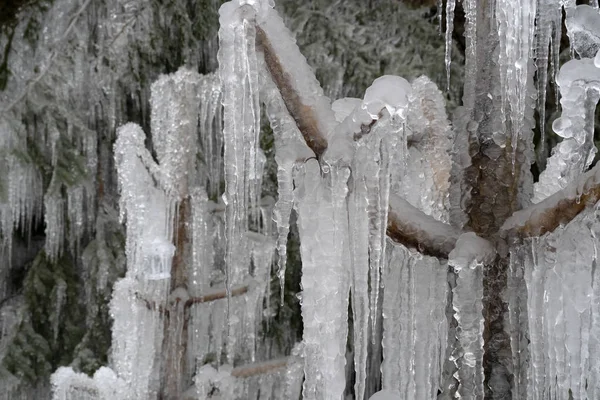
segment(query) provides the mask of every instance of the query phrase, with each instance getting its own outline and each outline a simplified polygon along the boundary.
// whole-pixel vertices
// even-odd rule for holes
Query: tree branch
[[[264,56],[266,66],[283,99],[287,109],[290,114],[294,119],[307,144],[319,159],[327,148],[327,141],[324,135],[320,132],[317,122],[317,118],[311,107],[304,104],[292,84],[292,80],[290,76],[284,69],[263,29],[257,25],[256,30],[257,48],[262,49]]]
[[[559,226],[567,224],[583,211],[595,205],[600,199],[600,163],[580,177],[578,181],[540,202],[525,209],[515,212],[503,225],[500,232],[502,238],[516,240],[533,237],[538,237],[553,231]]]
[[[242,378],[274,372],[278,370],[286,367],[290,361],[290,357],[283,358],[274,360],[237,367],[232,370],[231,375],[237,378]]]
[[[404,200],[397,196],[391,195],[387,232],[391,239],[410,248],[416,249],[423,254],[443,258],[447,258],[461,232],[444,223],[438,221],[412,206]],[[295,121],[307,144],[319,158],[327,148],[327,140],[318,127],[316,115],[311,108],[303,104],[297,92],[291,83],[292,79],[284,69],[264,30],[257,24],[256,29],[257,48],[263,51],[266,66],[283,99],[289,113]],[[367,133],[372,126],[364,126]],[[359,135],[354,138],[358,139],[363,135]]]
[[[393,240],[409,248],[413,248],[425,255],[436,257],[443,259],[448,259],[448,255],[454,248],[459,236],[462,232],[425,214],[402,198],[390,193],[387,234]]]

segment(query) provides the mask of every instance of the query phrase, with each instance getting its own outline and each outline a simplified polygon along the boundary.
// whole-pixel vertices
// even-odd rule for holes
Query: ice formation
[[[500,41],[500,54],[499,59],[503,106],[510,116],[510,122],[511,142],[516,152],[516,144],[524,124],[524,119],[527,106],[529,70],[531,67],[530,60],[532,53],[535,29],[535,20],[537,8],[537,0],[524,0],[517,6],[510,0],[497,0],[496,5],[496,16],[498,27],[498,33]]]
[[[562,115],[552,123],[554,131],[565,139],[554,149],[552,157],[548,161],[547,169],[543,171],[534,187],[534,202],[538,202],[561,189],[565,188],[570,182],[574,182],[589,166],[596,152],[596,148],[593,141],[594,127],[594,117],[596,106],[600,97],[600,69],[594,65],[593,59],[586,58],[578,60],[572,60],[563,65],[557,79],[561,94]]]
[[[399,399],[435,399],[442,384],[442,374],[448,334],[446,318],[447,284],[447,264],[434,258],[420,256],[409,251],[398,245],[388,244],[388,264],[386,268],[383,307],[384,328],[383,343],[382,385],[384,389],[399,393]]]
[[[600,14],[598,10],[588,5],[578,5],[567,16],[566,22],[567,30],[571,43],[571,45],[580,57],[592,58],[600,48]]]
[[[449,265],[453,267],[457,275],[456,287],[452,290],[454,294],[453,306],[458,324],[457,337],[461,350],[454,349],[453,359],[458,367],[456,377],[459,383],[458,394],[461,398],[470,399],[476,399],[483,398],[484,393],[483,348],[483,331],[484,327],[483,308],[483,266],[493,261],[495,251],[492,245],[471,232],[460,236],[453,251],[449,255]]]
[[[344,392],[345,384],[344,370],[347,333],[347,313],[350,282],[345,266],[349,263],[349,247],[348,222],[346,200],[349,169],[332,168],[322,178],[320,167],[316,161],[307,161],[300,172],[294,192],[301,242],[301,252],[303,265],[301,302],[304,327],[303,337],[305,364],[305,380],[303,394],[304,399],[340,398]]]
[[[592,210],[579,216],[568,225],[540,238],[533,238],[513,251],[514,268],[522,268],[527,290],[526,306],[527,310],[530,361],[527,372],[526,387],[527,399],[564,398],[597,398],[600,392],[600,372],[596,366],[600,347],[597,334],[599,315],[598,301],[599,297],[596,268],[598,229],[597,211]]]

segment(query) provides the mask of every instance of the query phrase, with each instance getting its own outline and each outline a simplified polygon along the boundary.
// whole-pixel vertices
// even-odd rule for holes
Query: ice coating
[[[527,314],[529,322],[530,361],[527,373],[527,399],[563,398],[596,398],[599,392],[600,372],[597,361],[600,347],[597,332],[599,317],[598,298],[598,278],[596,272],[598,237],[599,228],[595,209],[579,215],[568,225],[540,238],[532,238],[516,249],[514,256],[523,260],[524,276],[527,288]]]
[[[346,205],[348,168],[332,168],[326,176],[322,179],[318,163],[312,160],[306,162],[301,173],[296,180],[297,184],[294,194],[298,219],[303,267],[301,304],[304,327],[303,341],[304,345],[305,375],[303,394],[304,399],[341,398],[345,387],[344,367],[346,362],[347,315],[350,278],[347,267],[349,259],[348,215]]]
[[[600,68],[595,67],[593,59],[570,60],[561,68],[558,78],[558,83],[561,93],[562,114],[553,124],[554,131],[564,139],[554,150],[552,157],[548,161],[547,169],[542,172],[539,180],[534,187],[534,202],[539,202],[577,179],[591,163],[596,150],[593,140],[594,122],[594,115],[597,103],[600,98]]]
[[[455,313],[455,317],[458,322],[457,337],[461,350],[455,349],[452,359],[458,367],[457,378],[459,384],[457,392],[461,398],[470,399],[478,399],[484,396],[483,345],[483,331],[484,327],[483,308],[483,266],[492,261],[496,251],[491,244],[474,233],[470,232],[463,234],[459,237],[454,250],[450,253],[448,263],[453,267],[457,274],[456,286],[453,290],[453,306]]]
[[[401,77],[392,75],[384,75],[374,80],[372,84],[366,91],[363,100],[362,107],[368,112],[372,119],[378,120],[380,112],[384,107],[391,116],[405,117],[404,113],[408,103],[408,97],[412,90],[410,83],[405,79]]]
[[[512,0],[498,0],[495,5],[500,47],[500,54],[499,59],[503,109],[507,111],[510,119],[511,142],[516,153],[516,145],[523,129],[526,110],[528,106],[528,82],[529,70],[533,66],[529,63],[533,50],[535,27],[535,20],[537,9],[537,0],[527,0],[516,2]]]
[[[600,14],[597,9],[587,5],[577,5],[571,12],[567,14],[566,25],[568,34],[570,39],[571,45],[580,57],[593,57],[600,48]]]
[[[446,70],[447,88],[447,92],[450,88],[451,62],[452,40],[452,36],[454,29],[454,22],[455,0],[447,0],[446,5],[446,19],[445,42],[445,58]]]
[[[420,256],[409,251],[398,245],[388,244],[388,267],[386,268],[383,307],[384,325],[383,343],[382,388],[398,393],[401,399],[436,399],[438,392],[442,387],[442,374],[445,357],[448,332],[445,309],[447,298],[447,264],[434,258]]]

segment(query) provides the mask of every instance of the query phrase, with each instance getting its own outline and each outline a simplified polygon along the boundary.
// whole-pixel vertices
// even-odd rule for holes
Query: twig
[[[284,358],[278,359],[234,368],[231,373],[231,375],[237,378],[244,378],[252,376],[265,374],[275,372],[286,367],[290,361],[290,357],[286,357]]]
[[[227,298],[226,290],[224,289],[216,289],[198,297],[190,297],[185,301],[184,308],[187,309],[193,305],[215,301]],[[156,310],[162,314],[169,314],[169,309],[164,306],[165,305],[158,304],[154,301],[148,300],[144,298],[137,292],[134,297],[144,302],[148,310]],[[239,285],[233,287],[231,291],[231,296],[239,296],[247,293],[249,289],[249,285]],[[176,297],[175,302],[181,301],[182,299]]]
[[[425,214],[397,195],[390,194],[387,234],[394,241],[407,247],[415,249],[425,255],[436,257],[443,259],[447,259],[449,254],[454,248],[457,240],[462,232]]]
[[[559,226],[567,224],[583,211],[588,208],[593,207],[600,199],[600,163],[580,177],[578,181],[573,183],[566,188],[558,192],[539,203],[522,210],[516,212],[505,222],[500,231],[501,238],[516,240],[532,237],[537,237],[553,231]]]

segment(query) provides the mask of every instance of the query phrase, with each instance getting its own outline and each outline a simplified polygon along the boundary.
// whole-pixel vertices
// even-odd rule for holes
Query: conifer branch
[[[390,238],[396,242],[417,250],[425,255],[446,258],[453,248],[460,233],[449,225],[438,221],[412,206],[404,200],[397,196],[390,196],[387,233]],[[327,141],[323,133],[319,131],[315,114],[311,108],[303,104],[297,92],[291,83],[292,79],[283,67],[265,32],[257,24],[256,29],[257,48],[263,51],[266,66],[283,99],[289,113],[295,121],[307,144],[319,158],[327,148]],[[365,127],[365,133],[369,132],[373,124]],[[359,139],[362,135],[354,138]]]

